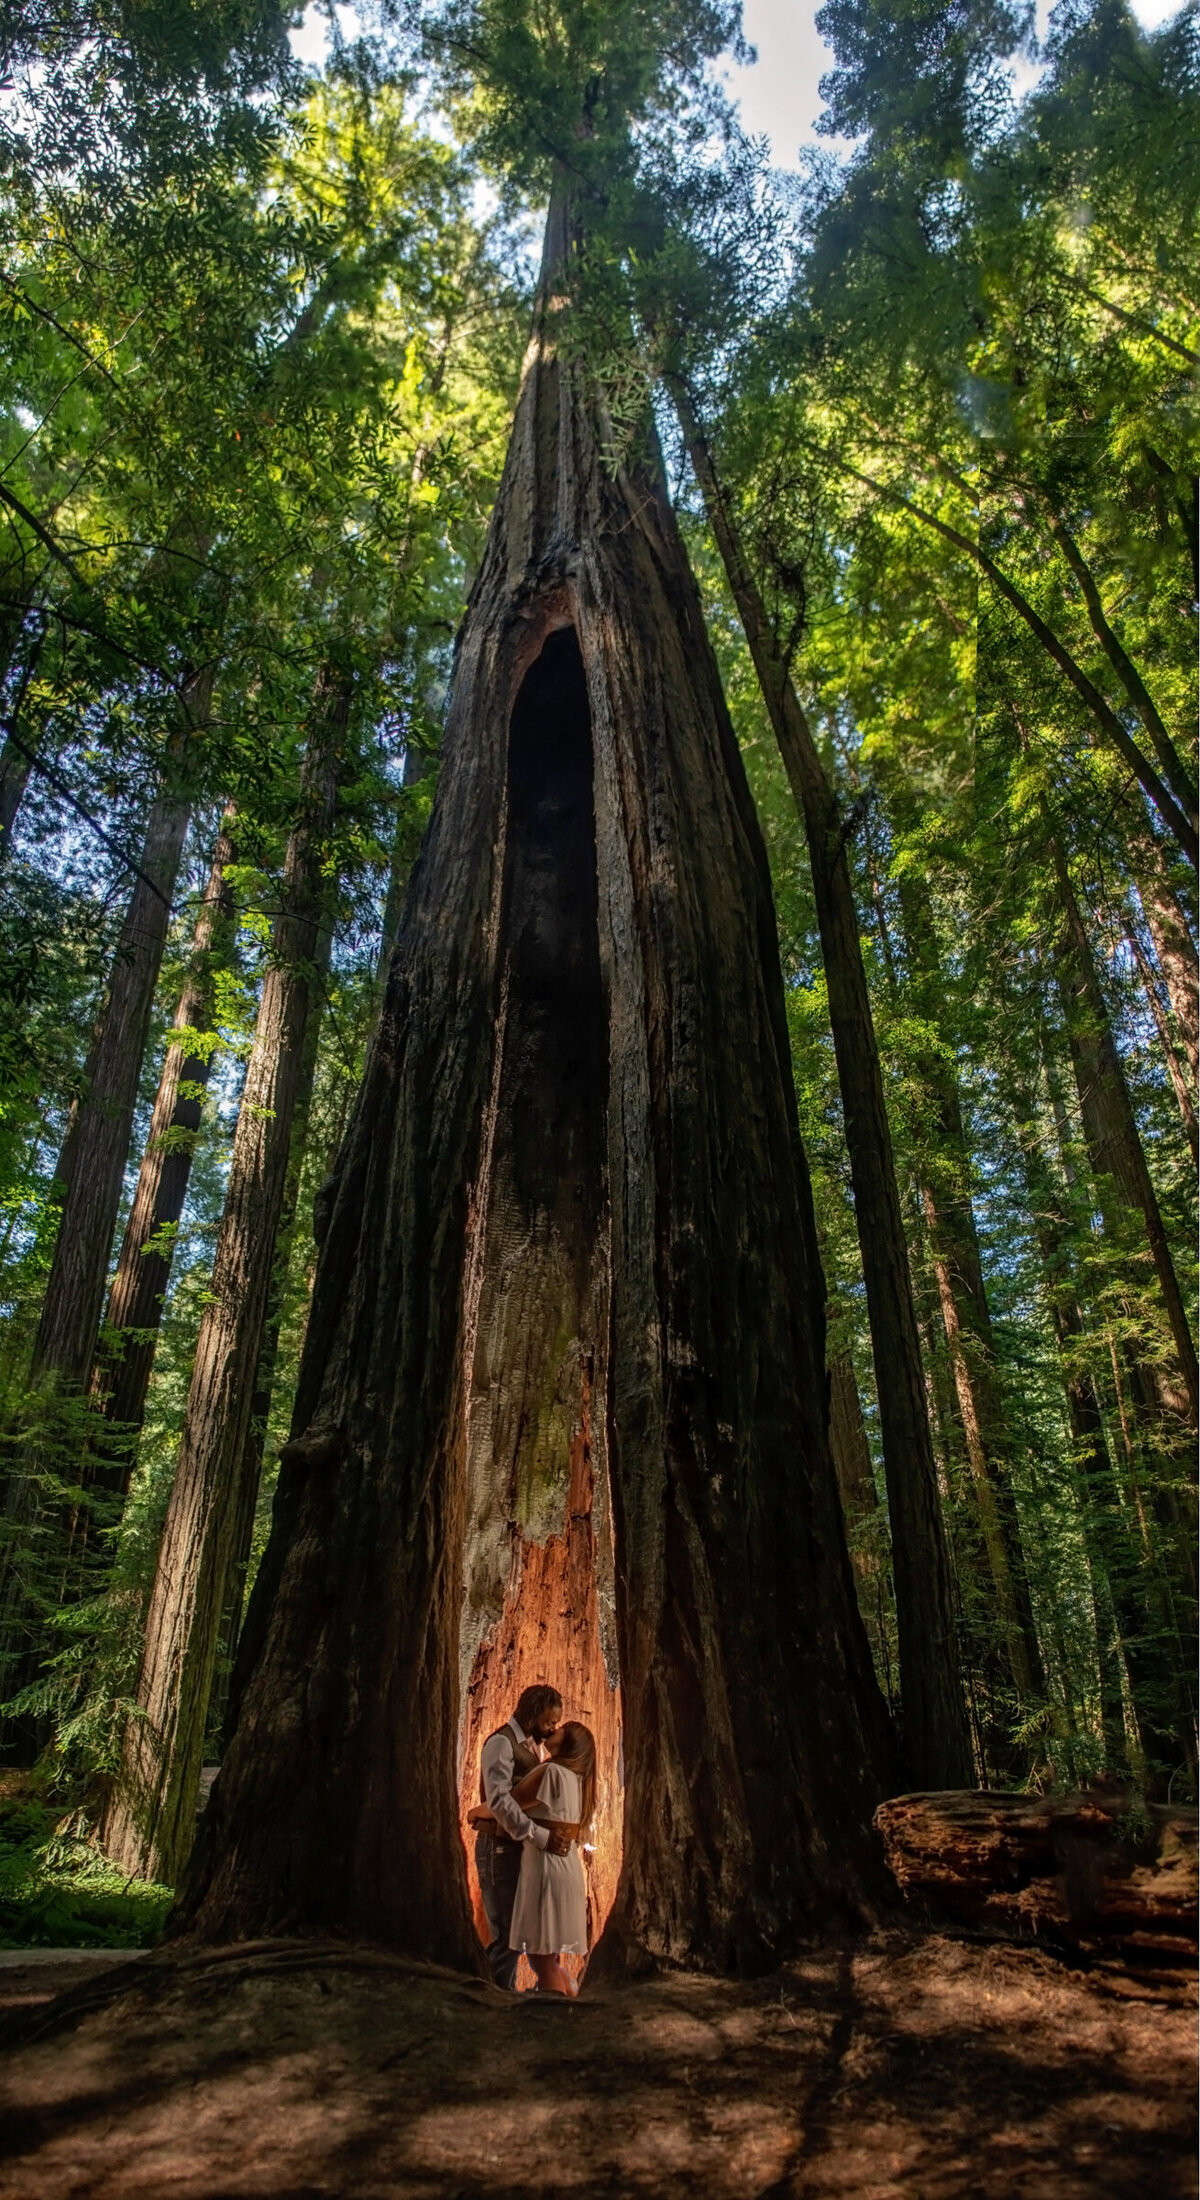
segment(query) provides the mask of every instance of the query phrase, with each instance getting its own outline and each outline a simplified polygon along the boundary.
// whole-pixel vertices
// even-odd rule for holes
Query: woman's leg
[[[528,1959],[534,1971],[540,1991],[562,1994],[568,1998],[574,1998],[578,1990],[575,1980],[565,1969],[555,1955],[529,1955]]]

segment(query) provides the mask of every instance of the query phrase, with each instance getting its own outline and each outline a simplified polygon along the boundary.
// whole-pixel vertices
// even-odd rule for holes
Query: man
[[[509,1936],[520,1870],[522,1844],[528,1840],[556,1855],[567,1855],[570,1844],[547,1826],[531,1820],[511,1795],[514,1783],[543,1760],[543,1746],[561,1725],[563,1705],[558,1691],[544,1684],[525,1688],[509,1721],[485,1740],[481,1755],[481,1800],[497,1820],[497,1829],[479,1828],[475,1854],[480,1890],[491,1937],[486,1954],[497,1985],[514,1991],[520,1953],[509,1948]]]

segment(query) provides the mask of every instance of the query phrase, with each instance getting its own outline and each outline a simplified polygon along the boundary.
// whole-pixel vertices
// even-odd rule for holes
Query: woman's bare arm
[[[523,1775],[519,1781],[513,1785],[512,1796],[522,1809],[528,1811],[532,1803],[538,1799],[541,1780],[544,1773],[547,1768],[545,1764],[539,1764]]]

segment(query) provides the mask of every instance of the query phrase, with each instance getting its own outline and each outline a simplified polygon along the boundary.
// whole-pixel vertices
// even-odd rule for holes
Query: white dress
[[[566,1856],[553,1856],[529,1839],[522,1844],[520,1874],[510,1932],[510,1948],[538,1955],[587,1954],[586,1886],[582,1862],[574,1840]],[[549,1761],[544,1770],[536,1801],[528,1809],[528,1815],[541,1822],[579,1824],[582,1799],[578,1775]]]

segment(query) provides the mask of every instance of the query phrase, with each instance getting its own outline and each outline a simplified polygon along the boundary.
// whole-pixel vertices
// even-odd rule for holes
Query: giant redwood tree
[[[869,1815],[892,1774],[891,1743],[857,1612],[829,1448],[821,1270],[791,1088],[777,941],[765,854],[690,571],[651,446],[623,457],[596,383],[571,347],[569,207],[552,204],[542,288],[502,485],[459,643],[436,807],[406,906],[378,1033],[329,1197],[291,1440],[234,1677],[233,1728],[178,1917],[207,1939],[308,1927],[361,1934],[458,1961],[471,1949],[455,1770],[522,1681],[554,1677],[599,1738],[611,1822],[623,1772],[623,1818],[592,1878],[609,1957],[759,1965],[832,1911],[858,1911],[876,1883]]]

